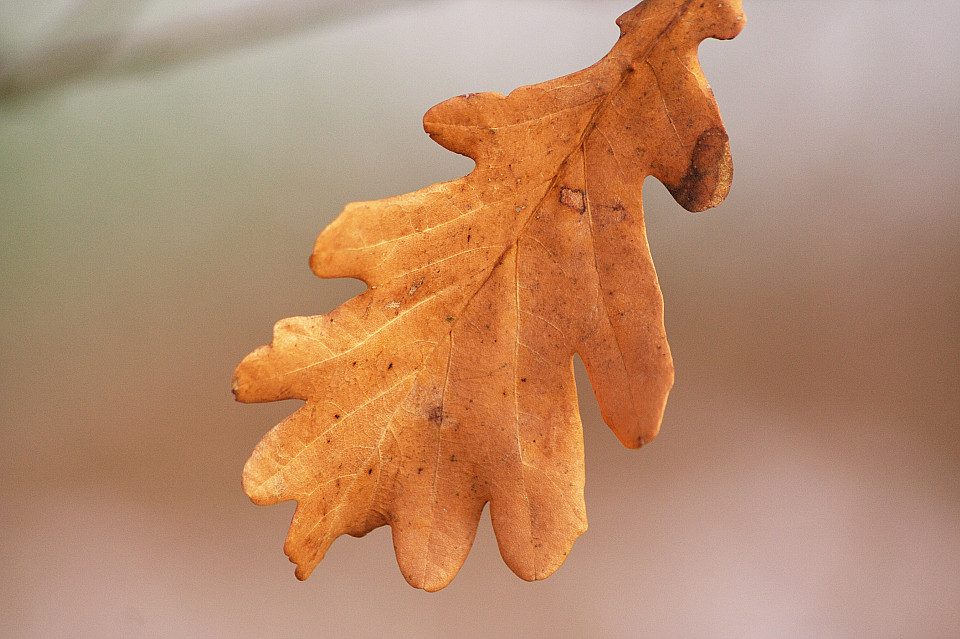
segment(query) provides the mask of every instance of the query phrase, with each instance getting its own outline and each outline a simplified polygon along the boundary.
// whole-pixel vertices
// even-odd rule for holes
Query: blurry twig
[[[235,49],[338,20],[363,14],[377,9],[419,0],[259,0],[164,23],[109,32],[92,37],[61,41],[55,36],[34,50],[16,59],[0,60],[0,99],[57,86],[74,79],[121,75],[159,69]]]

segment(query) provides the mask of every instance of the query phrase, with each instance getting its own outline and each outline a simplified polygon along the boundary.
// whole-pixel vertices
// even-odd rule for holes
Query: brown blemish
[[[430,409],[427,414],[427,419],[432,422],[439,424],[442,422],[442,407],[438,405]]]
[[[421,277],[417,282],[413,283],[408,291],[407,296],[413,296],[416,292],[422,285],[425,279]],[[397,303],[397,307],[399,307],[399,303]]]
[[[585,213],[586,204],[584,192],[578,189],[571,189],[563,186],[560,191],[559,200],[560,203],[576,210],[581,214]]]
[[[666,185],[676,201],[686,209],[692,212],[699,212],[718,205],[724,200],[730,188],[733,169],[727,134],[721,127],[715,127],[707,130],[699,136],[693,151],[690,164],[678,185]]]

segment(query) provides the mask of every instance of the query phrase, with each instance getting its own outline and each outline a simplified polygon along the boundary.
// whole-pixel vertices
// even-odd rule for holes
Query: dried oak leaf
[[[361,535],[389,523],[401,572],[411,585],[433,591],[448,585],[466,558],[486,501],[503,559],[516,574],[527,580],[542,579],[558,568],[585,527],[583,445],[572,363],[574,352],[582,357],[606,422],[626,447],[638,447],[656,436],[674,371],[663,327],[662,300],[643,225],[641,186],[647,174],[659,178],[683,207],[695,212],[717,205],[728,192],[732,170],[727,137],[712,93],[698,65],[697,46],[705,37],[732,39],[744,25],[740,1],[647,0],[620,17],[621,36],[609,54],[589,69],[503,95],[485,92],[452,98],[427,111],[423,127],[436,142],[477,162],[466,177],[385,200],[350,204],[317,239],[310,266],[319,277],[358,277],[370,288],[326,315],[285,319],[276,325],[272,344],[255,350],[237,367],[232,388],[241,402],[305,399],[305,405],[270,431],[256,447],[243,472],[243,488],[255,503],[299,502],[284,546],[299,579],[306,579],[339,534]]]

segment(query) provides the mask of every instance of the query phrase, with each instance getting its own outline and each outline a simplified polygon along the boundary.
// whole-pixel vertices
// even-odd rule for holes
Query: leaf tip
[[[266,483],[263,478],[262,467],[263,457],[258,446],[254,451],[244,466],[241,477],[241,486],[244,492],[255,505],[272,505],[278,503],[278,499],[269,493],[265,488]]]
[[[237,367],[234,372],[231,385],[231,390],[236,401],[243,403],[245,403],[245,386],[244,379],[245,375],[243,370],[246,357]]]
[[[425,581],[420,584],[412,584],[416,587],[423,589],[426,592],[437,592],[449,585],[452,580],[452,576],[451,578],[436,579]]]
[[[658,436],[662,422],[659,419],[656,423],[629,438],[620,438],[623,445],[630,449],[638,449],[650,443]]]
[[[305,581],[309,577],[313,570],[305,565],[301,564],[297,564],[295,571],[295,577],[300,581]],[[292,558],[290,561],[296,563]]]
[[[253,383],[261,376],[260,361],[269,350],[269,346],[261,346],[246,356],[235,369],[231,384],[231,389],[236,401],[243,403],[251,403],[263,401],[260,397],[254,395],[252,391]]]

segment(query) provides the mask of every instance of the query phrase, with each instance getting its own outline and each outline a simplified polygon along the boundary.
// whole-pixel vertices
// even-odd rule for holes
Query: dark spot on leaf
[[[391,361],[388,366],[388,370],[391,370],[393,368],[393,364]]]
[[[583,191],[578,189],[571,189],[563,186],[560,191],[559,200],[560,203],[576,210],[581,214],[585,213],[586,205],[585,197]]]
[[[705,130],[699,137],[694,148],[687,171],[678,184],[665,184],[677,202],[691,212],[698,212],[718,205],[726,196],[729,190],[732,173],[732,164],[727,134],[720,126]]]

